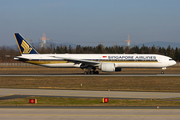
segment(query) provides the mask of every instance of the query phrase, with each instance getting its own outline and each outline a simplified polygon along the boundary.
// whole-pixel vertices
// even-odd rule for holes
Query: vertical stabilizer
[[[16,40],[21,54],[38,54],[38,53],[25,39],[18,33],[14,33],[15,38]]]

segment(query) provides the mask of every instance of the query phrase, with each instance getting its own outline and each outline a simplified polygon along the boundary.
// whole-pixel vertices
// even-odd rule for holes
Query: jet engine
[[[115,64],[113,63],[102,63],[99,67],[99,69],[103,72],[117,72],[123,70],[120,68],[115,68]]]
[[[99,69],[103,72],[115,72],[115,64],[113,63],[102,63],[99,67]]]

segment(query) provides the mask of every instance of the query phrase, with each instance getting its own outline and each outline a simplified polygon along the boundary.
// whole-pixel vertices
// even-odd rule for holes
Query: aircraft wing
[[[62,59],[69,62],[74,62],[72,63],[78,64],[83,63],[81,64],[95,65],[101,63],[97,61],[93,61],[81,59],[68,58],[60,57],[53,56],[54,58],[61,59],[62,61]]]

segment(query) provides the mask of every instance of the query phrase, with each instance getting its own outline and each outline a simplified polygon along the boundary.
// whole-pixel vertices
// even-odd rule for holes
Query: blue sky
[[[68,42],[82,45],[86,46],[91,45],[96,45],[104,41],[105,44],[112,45],[117,43],[119,45],[126,44],[120,41],[126,41],[128,33],[130,34],[130,39],[136,43],[134,44],[156,41],[175,42],[180,43],[180,0],[0,0],[0,39],[1,43],[0,46],[5,45],[12,45],[16,44],[13,34],[14,32],[18,32],[27,37],[33,40],[33,42],[37,42],[44,32],[46,33],[46,37],[51,39],[57,43]]]

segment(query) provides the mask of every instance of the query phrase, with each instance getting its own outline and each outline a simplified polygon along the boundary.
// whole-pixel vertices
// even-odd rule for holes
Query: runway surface
[[[20,77],[26,77],[30,76],[28,77],[34,76],[32,77],[36,76],[39,77],[44,76],[42,77],[47,76],[57,76],[61,77],[62,75],[62,77],[67,76],[71,76],[71,77],[75,76],[79,77],[83,77],[98,76],[96,77],[101,76],[120,76],[118,77],[123,76],[128,76],[126,77],[131,76],[138,76],[143,77],[143,76],[147,77],[147,76],[151,77],[149,76],[154,77],[158,77],[163,76],[167,77],[180,76],[180,74],[91,74],[87,75],[81,74],[15,74],[17,75],[13,74],[0,74],[0,77],[17,77],[15,76]]]
[[[0,88],[0,96],[2,97],[16,95],[25,95],[48,96],[55,96],[72,97],[85,97],[102,98],[107,97],[111,98],[122,99],[149,99],[154,98],[158,99],[171,98],[178,98],[180,97],[180,93],[161,92],[136,92],[118,91],[95,91],[77,90],[54,90],[36,89],[12,89]]]
[[[62,119],[85,120],[90,119],[88,120],[95,119],[100,119],[105,120],[114,119],[137,120],[141,119],[146,120],[154,119],[152,120],[161,120],[159,119],[165,120],[169,120],[176,119],[176,120],[180,119],[180,109],[70,109],[44,109],[40,108],[36,109],[32,108],[27,109],[19,108],[0,108],[0,119],[7,120],[11,119],[16,120],[25,120],[23,119],[29,120],[36,119],[40,120],[49,119]]]

